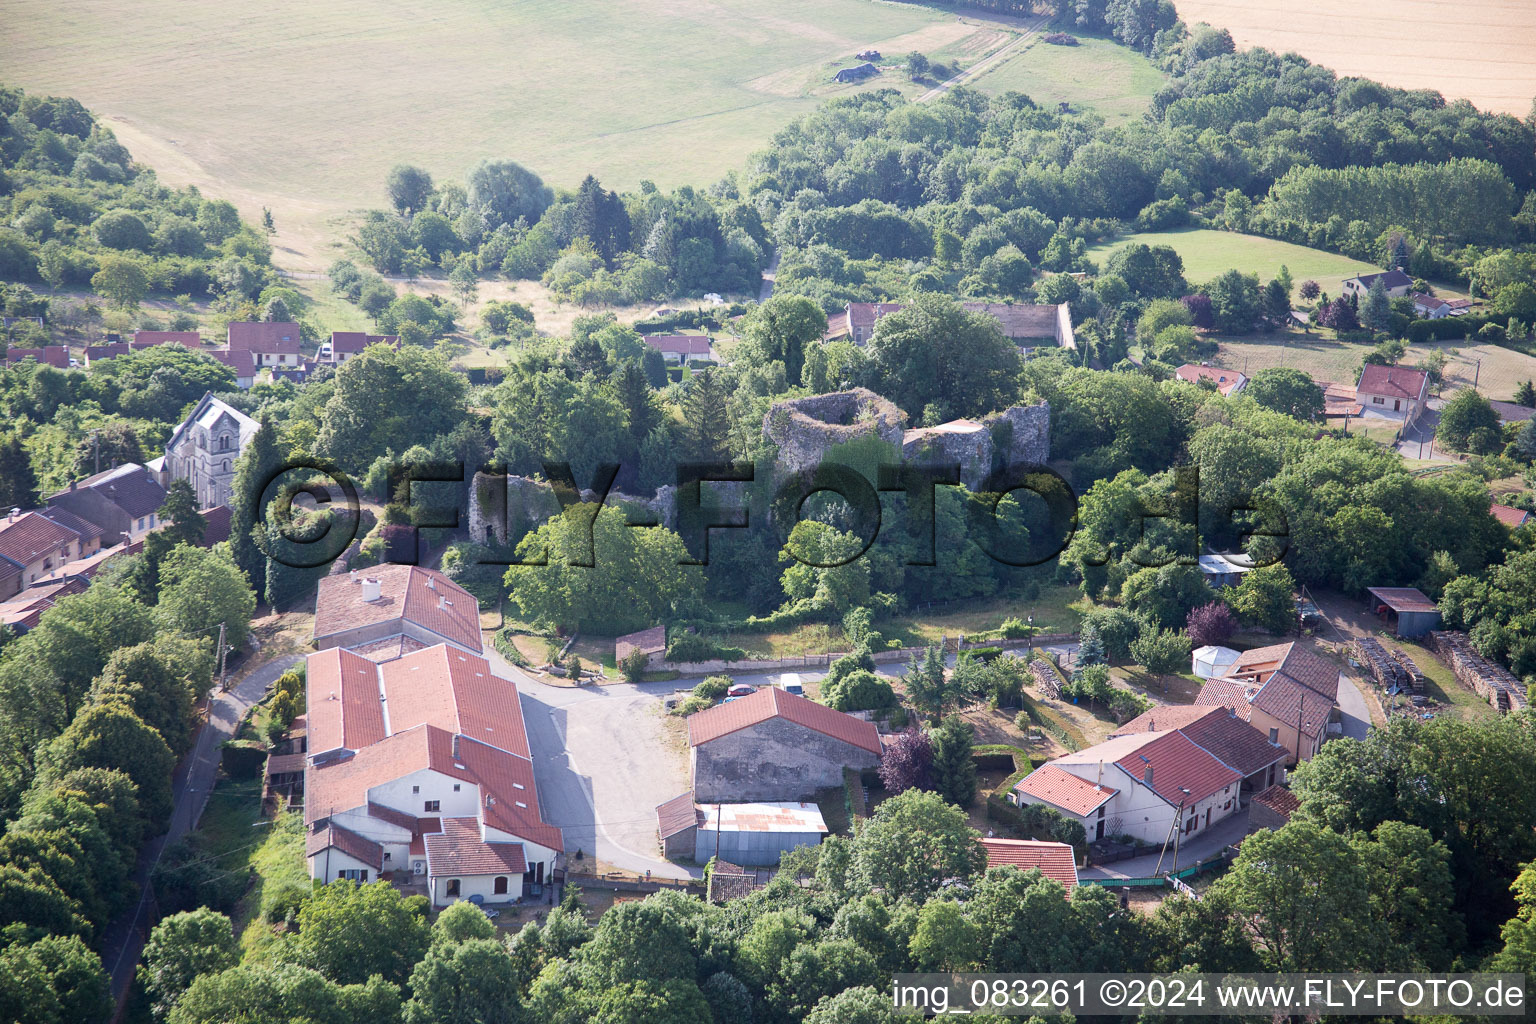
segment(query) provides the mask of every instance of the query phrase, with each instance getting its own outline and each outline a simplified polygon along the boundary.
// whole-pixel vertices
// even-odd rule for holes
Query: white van
[[[780,677],[777,685],[788,693],[804,696],[804,694],[802,682],[799,675],[795,673],[784,673]]]

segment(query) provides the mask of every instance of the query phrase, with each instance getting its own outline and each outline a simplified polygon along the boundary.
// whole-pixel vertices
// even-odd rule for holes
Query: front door
[[[1205,827],[1209,827],[1211,819],[1211,810],[1209,807],[1205,813]]]
[[[1096,822],[1095,841],[1104,839],[1105,823],[1102,819]]]

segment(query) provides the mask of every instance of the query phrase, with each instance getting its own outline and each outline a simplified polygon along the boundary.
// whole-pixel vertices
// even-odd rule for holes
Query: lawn
[[[993,48],[1013,38],[992,24],[915,4],[841,0],[782,0],[770,5],[724,0],[705,6],[682,2],[450,0],[425,7],[356,0],[319,4],[103,0],[62,8],[49,0],[14,0],[0,21],[0,50],[7,54],[6,82],[29,90],[75,97],[106,118],[133,154],[172,184],[192,183],[235,202],[254,221],[268,205],[278,226],[276,259],[282,267],[324,270],[357,208],[384,205],[384,174],[398,161],[418,163],[442,179],[460,179],[481,158],[514,158],[558,186],[574,188],[590,172],[610,187],[707,185],[740,165],[781,127],[828,95],[892,86],[917,92],[895,69],[861,86],[835,86],[830,71],[870,45],[890,55],[963,52],[974,36]]]
[[[1087,254],[1100,265],[1115,250],[1132,243],[1172,246],[1184,261],[1184,276],[1193,285],[1211,280],[1230,269],[1259,274],[1261,281],[1267,281],[1277,275],[1282,264],[1288,268],[1296,286],[1309,279],[1316,280],[1329,295],[1339,295],[1343,280],[1363,272],[1379,272],[1380,268],[1336,254],[1269,238],[1211,229],[1186,229],[1177,231],[1137,233],[1095,246]]]
[[[1145,114],[1155,93],[1165,84],[1165,76],[1142,54],[1102,38],[1080,37],[1078,47],[1052,45],[1037,36],[1024,47],[967,83],[980,91],[995,95],[1010,91],[1024,92],[1041,105],[1054,108],[1059,102],[1069,102],[1074,109],[1093,108],[1112,123]]]
[[[1465,720],[1493,719],[1499,715],[1484,699],[1461,684],[1449,667],[1442,662],[1426,647],[1413,641],[1394,637],[1385,641],[1390,645],[1400,647],[1415,663],[1426,678],[1424,695],[1437,702],[1451,705],[1457,715]],[[1378,699],[1391,700],[1382,694],[1377,690]]]
[[[1317,380],[1352,384],[1357,379],[1362,357],[1374,347],[1365,343],[1344,343],[1317,333],[1305,336],[1295,331],[1268,335],[1218,336],[1219,353],[1208,362],[1250,375],[1269,366],[1287,366],[1302,370]],[[1450,357],[1439,392],[1442,396],[1474,384],[1489,399],[1511,400],[1521,380],[1536,379],[1536,356],[1507,347],[1462,341],[1410,346],[1401,363],[1415,366],[1438,348]]]

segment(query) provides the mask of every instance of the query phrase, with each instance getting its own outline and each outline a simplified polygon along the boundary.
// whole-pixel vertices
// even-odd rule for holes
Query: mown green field
[[[671,0],[516,0],[445,0],[425,6],[365,0],[182,3],[171,0],[96,0],[62,7],[50,0],[11,0],[0,22],[5,84],[75,97],[107,118],[136,157],[173,183],[192,182],[235,201],[252,220],[269,205],[279,226],[277,262],[291,268],[322,269],[331,253],[318,251],[343,230],[348,211],[384,204],[383,176],[396,161],[416,162],[442,177],[458,179],[483,156],[517,159],[556,185],[575,187],[589,171],[611,186],[711,184],[767,143],[774,131],[830,94],[899,83],[895,71],[861,87],[832,86],[829,72],[869,45],[897,57],[911,51],[960,53],[975,36],[1000,46],[1009,34],[923,6],[858,0],[719,0],[707,5]]]
[[[1344,256],[1268,238],[1212,229],[1188,229],[1176,231],[1137,233],[1089,249],[1089,257],[1101,264],[1116,249],[1135,242],[1172,246],[1183,258],[1185,278],[1192,284],[1203,283],[1230,269],[1257,273],[1264,282],[1275,276],[1282,265],[1287,266],[1296,285],[1309,279],[1314,280],[1330,295],[1338,295],[1344,278],[1381,269]]]
[[[1283,366],[1303,370],[1316,380],[1351,384],[1357,380],[1362,359],[1374,346],[1363,343],[1341,343],[1318,332],[1306,337],[1299,332],[1288,332],[1280,335],[1220,336],[1218,354],[1208,360],[1214,365],[1251,374],[1268,367]],[[1409,346],[1401,364],[1419,365],[1436,349],[1449,357],[1439,391],[1443,396],[1474,385],[1489,399],[1511,401],[1521,381],[1536,378],[1536,357],[1507,347],[1463,341]]]
[[[1165,76],[1140,53],[1101,38],[1081,37],[1077,47],[1050,45],[1037,36],[1026,47],[967,84],[993,95],[1011,91],[1023,92],[1045,107],[1068,101],[1074,109],[1093,108],[1112,122],[1136,117],[1146,112],[1154,94],[1166,82]]]

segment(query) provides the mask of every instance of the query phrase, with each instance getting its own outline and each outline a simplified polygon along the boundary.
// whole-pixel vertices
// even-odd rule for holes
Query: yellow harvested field
[[[1311,337],[1296,334],[1220,338],[1218,355],[1207,360],[1212,364],[1251,375],[1261,369],[1278,366],[1291,367],[1307,373],[1316,380],[1354,385],[1363,356],[1374,347],[1363,343],[1341,343],[1314,333]],[[1418,365],[1435,349],[1445,352],[1449,358],[1439,392],[1444,395],[1475,385],[1489,399],[1510,401],[1522,380],[1536,380],[1536,357],[1504,347],[1462,341],[1410,346],[1401,362],[1409,366]]]
[[[1299,0],[1283,4],[1270,0],[1174,0],[1179,14],[1188,25],[1203,22],[1228,29],[1239,47],[1260,46],[1279,52],[1296,52],[1343,75],[1368,77],[1402,88],[1438,90],[1449,99],[1468,99],[1480,108],[1524,117],[1531,112],[1536,86],[1536,5],[1528,0]]]

